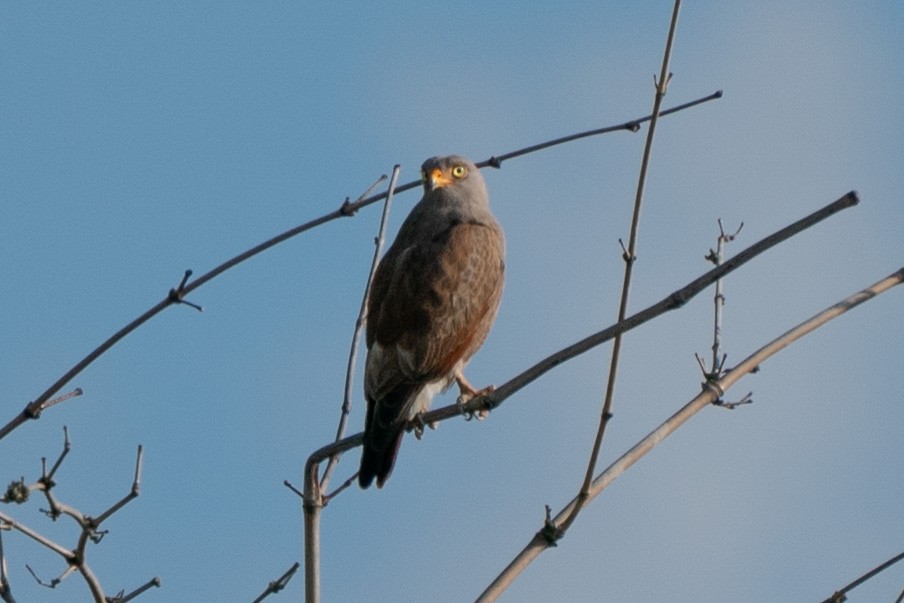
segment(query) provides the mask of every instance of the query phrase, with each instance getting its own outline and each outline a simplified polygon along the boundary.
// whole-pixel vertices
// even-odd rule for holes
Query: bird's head
[[[429,193],[440,188],[466,186],[476,181],[482,183],[482,178],[478,169],[473,162],[464,157],[456,155],[441,157],[432,157],[424,162],[421,169],[421,175],[425,191]]]

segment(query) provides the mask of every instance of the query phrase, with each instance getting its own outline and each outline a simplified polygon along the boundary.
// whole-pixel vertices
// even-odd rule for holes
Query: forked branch
[[[5,513],[0,512],[0,529],[12,529],[21,533],[61,556],[66,563],[66,567],[60,575],[48,581],[42,580],[30,567],[26,566],[38,583],[53,589],[75,571],[82,575],[92,595],[93,600],[99,603],[124,603],[133,599],[152,586],[159,586],[160,582],[157,577],[128,594],[122,592],[112,597],[106,596],[99,580],[87,562],[87,547],[90,542],[99,543],[106,533],[100,529],[101,524],[139,495],[142,458],[142,446],[138,448],[134,477],[129,493],[97,517],[88,516],[70,505],[60,502],[53,491],[57,485],[53,477],[71,448],[67,429],[65,433],[63,450],[49,472],[46,459],[42,459],[42,475],[34,484],[26,485],[23,480],[12,484],[0,502],[21,504],[27,501],[29,492],[40,491],[48,502],[48,509],[43,512],[54,521],[62,517],[69,517],[77,523],[80,529],[76,546],[72,549],[68,549]],[[8,582],[4,588],[5,570],[5,564],[0,575],[0,596],[4,590],[9,591]],[[6,563],[0,548],[0,563]],[[4,594],[3,600],[8,600]]]

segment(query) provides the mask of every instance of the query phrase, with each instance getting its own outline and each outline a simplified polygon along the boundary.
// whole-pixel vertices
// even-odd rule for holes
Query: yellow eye
[[[456,178],[463,178],[467,173],[467,168],[461,165],[457,165],[452,168],[451,174]]]

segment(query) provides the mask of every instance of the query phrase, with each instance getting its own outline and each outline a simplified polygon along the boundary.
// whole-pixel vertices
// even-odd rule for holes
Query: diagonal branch
[[[300,566],[299,562],[295,562],[287,571],[276,580],[269,582],[267,588],[251,603],[259,603],[265,599],[271,594],[277,593],[284,589],[292,578]]]
[[[231,268],[264,251],[297,235],[338,218],[352,216],[360,209],[385,198],[387,192],[368,197],[363,196],[354,202],[345,201],[338,209],[286,231],[226,261],[190,283],[186,281],[191,274],[188,270],[185,277],[177,288],[172,289],[166,297],[140,316],[115,333],[76,364],[33,401],[28,403],[21,412],[0,429],[0,440],[29,420],[39,418],[42,412],[49,406],[51,397],[98,358],[127,335],[173,304],[186,303],[185,296]],[[557,139],[491,158],[477,165],[481,167],[491,166],[499,167],[503,160],[523,155],[580,138],[622,130],[633,130],[639,124],[649,120],[650,115],[621,125],[592,130]],[[717,92],[662,112],[661,116],[676,112],[722,97],[722,91]],[[397,193],[419,187],[420,181],[413,181],[395,188]]]
[[[904,551],[876,567],[866,573],[836,592],[830,597],[824,600],[822,603],[840,603],[846,600],[846,594],[858,586],[900,561],[904,559]]]
[[[641,211],[647,175],[650,163],[654,138],[662,101],[666,93],[670,79],[669,66],[681,1],[675,0],[659,78],[657,82],[652,115],[643,152],[634,205],[628,245],[623,256],[625,267],[617,321],[623,321],[627,314],[629,294],[635,260]],[[617,334],[614,339],[605,393],[597,431],[591,449],[590,456],[578,496],[581,500],[587,497],[591,481],[595,472],[607,426],[612,416],[612,408],[622,340],[622,334]],[[558,538],[564,534],[582,509],[582,505],[575,505],[572,512],[560,526]]]
[[[639,326],[666,312],[679,308],[718,279],[732,272],[758,255],[840,211],[860,203],[856,193],[852,191],[828,205],[758,241],[723,263],[667,296],[660,301],[625,319],[552,354],[508,381],[489,394],[473,398],[464,404],[455,403],[423,414],[422,421],[427,424],[498,407],[509,397],[555,367],[623,333]],[[305,470],[305,480],[314,479],[316,484],[316,465],[333,455],[360,446],[363,442],[363,433],[360,432],[316,450],[308,459]]]
[[[860,203],[857,194],[852,191],[819,210],[781,229],[746,248],[719,266],[705,273],[687,285],[665,297],[660,301],[603,330],[589,336],[547,357],[485,396],[472,399],[464,405],[450,406],[426,413],[423,418],[425,422],[440,420],[466,412],[495,409],[507,398],[558,365],[583,353],[668,311],[679,308],[714,282],[732,272],[758,255],[836,213]]]
[[[544,526],[481,595],[477,600],[484,603],[494,601],[535,558],[546,549],[554,545],[561,523],[572,514],[574,506],[580,504],[586,506],[620,475],[702,409],[718,400],[726,390],[769,358],[794,342],[853,308],[904,282],[904,268],[901,269],[875,284],[848,297],[793,328],[762,347],[729,371],[718,380],[704,383],[702,392],[629,450],[593,480],[588,496],[585,500],[576,497],[552,519],[547,519]]]
[[[135,470],[133,482],[129,492],[121,499],[115,503],[107,510],[91,522],[95,529],[101,525],[107,519],[122,508],[131,501],[140,495],[141,472],[143,456],[143,446],[139,444],[137,454]]]

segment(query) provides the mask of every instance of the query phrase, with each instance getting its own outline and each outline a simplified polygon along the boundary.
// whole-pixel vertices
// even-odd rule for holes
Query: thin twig
[[[317,465],[306,464],[303,479],[303,503],[305,547],[305,591],[307,603],[320,603],[320,536],[319,532],[321,511],[326,502],[323,492],[327,486],[332,469],[338,461],[338,452],[331,457],[322,481],[318,482]],[[366,304],[372,278],[378,262],[390,209],[400,169],[400,165],[395,165],[386,195],[373,260],[366,287],[360,316],[353,339],[346,384],[346,402],[343,407],[336,439],[340,441],[344,433],[350,409],[351,378],[359,333],[366,317]]]
[[[295,487],[292,483],[287,480],[283,480],[283,485],[293,492],[301,498],[304,496],[302,491]]]
[[[732,272],[758,255],[842,210],[855,206],[859,201],[856,193],[852,191],[828,205],[756,242],[722,264],[714,268],[652,305],[617,323],[587,337],[550,355],[503,384],[490,393],[473,398],[464,404],[455,403],[424,413],[421,418],[425,424],[497,408],[508,398],[544,374],[561,364],[584,353],[622,333],[635,328],[666,312],[679,308],[718,279]],[[306,484],[312,475],[316,484],[316,465],[333,455],[362,445],[364,434],[360,432],[320,448],[310,455],[306,464],[305,474]]]
[[[848,297],[793,328],[759,349],[716,381],[704,383],[702,392],[623,455],[593,480],[588,497],[583,500],[576,497],[552,519],[552,529],[545,521],[544,526],[481,595],[477,600],[484,603],[494,601],[543,550],[556,543],[549,538],[549,532],[558,530],[559,524],[572,514],[572,507],[578,504],[587,505],[620,475],[698,412],[723,396],[724,392],[744,376],[752,372],[767,359],[797,340],[851,309],[904,282],[904,268],[901,269],[875,284]]]
[[[75,389],[67,393],[52,399],[51,399],[44,403],[42,410],[46,409],[76,397],[83,395],[83,390],[80,388],[75,388]]]
[[[0,521],[12,528],[18,531],[58,554],[68,560],[74,558],[74,552],[63,547],[47,538],[24,524],[1,512],[0,513]]]
[[[397,163],[393,169],[387,196],[384,204],[377,235],[375,239],[375,249],[361,304],[353,333],[347,364],[343,403],[341,409],[340,419],[335,440],[341,440],[345,434],[351,410],[351,404],[353,393],[353,380],[361,332],[366,321],[368,300],[371,286],[381,254],[385,239],[385,234],[393,195],[400,171],[400,167]],[[329,481],[333,471],[339,460],[340,456],[336,455],[330,458],[321,478],[320,489],[324,492],[328,487]]]
[[[159,588],[162,583],[160,577],[154,577],[143,585],[135,589],[131,592],[127,594],[120,594],[114,597],[108,598],[108,603],[128,603],[151,588]]]
[[[286,231],[224,262],[189,284],[184,278],[178,289],[172,289],[165,298],[121,329],[82,359],[33,401],[27,404],[21,412],[0,429],[0,440],[29,420],[37,419],[46,408],[51,397],[98,358],[127,335],[171,305],[185,302],[184,297],[234,266],[266,250],[299,234],[336,219],[353,215],[360,209],[385,198],[386,192],[350,203],[347,198],[338,209]],[[491,165],[498,167],[502,160],[522,155],[580,138],[626,129],[624,125],[583,132],[491,158],[477,165],[483,167]],[[722,97],[722,91],[717,92],[662,112],[661,115],[677,112]],[[396,187],[395,193],[399,193],[420,186],[420,181],[413,181]],[[650,115],[627,123],[638,124],[650,120]]]
[[[824,600],[822,603],[839,603],[846,600],[846,594],[858,586],[900,561],[904,558],[904,551],[876,567],[866,573],[837,591],[830,597]]]
[[[626,318],[633,269],[635,261],[641,211],[646,180],[651,158],[654,136],[662,102],[665,96],[670,79],[669,66],[681,1],[675,0],[659,78],[657,82],[651,119],[644,148],[636,192],[629,238],[627,249],[624,255],[625,267],[617,322]],[[596,467],[607,426],[612,416],[613,400],[622,340],[622,334],[618,334],[614,338],[606,389],[598,426],[585,473],[579,492],[579,498],[586,498]],[[572,512],[565,521],[559,524],[557,533],[549,536],[554,539],[561,538],[576,518],[583,506],[575,505]]]
[[[131,501],[140,495],[140,482],[143,454],[143,447],[139,444],[137,454],[134,478],[129,493],[126,495],[98,517],[92,521],[93,527],[97,528],[107,519]]]
[[[724,279],[718,279],[715,286],[714,301],[714,318],[713,333],[712,356],[712,364],[708,375],[718,377],[720,374],[722,365],[724,361],[720,363],[721,349],[721,340],[722,324],[724,301]],[[717,242],[717,250],[713,262],[717,266],[722,263],[724,256],[724,250],[726,239],[720,220],[720,235]]]
[[[267,588],[258,597],[254,599],[252,603],[259,603],[271,594],[277,593],[286,587],[288,583],[292,578],[300,566],[299,562],[295,562],[287,571],[276,580],[269,582]]]
[[[720,377],[723,370],[727,355],[722,353],[722,337],[723,309],[725,301],[723,279],[717,279],[715,287],[715,291],[713,300],[714,306],[712,357],[711,369],[707,369],[698,355],[698,362],[705,378],[709,380]],[[711,249],[705,258],[717,267],[723,263],[725,245],[735,240],[743,227],[743,221],[735,233],[730,235],[725,232],[720,218],[718,224],[720,233],[717,239],[717,246],[715,250]]]
[[[63,449],[53,466],[49,472],[42,472],[42,480],[48,481],[52,482],[54,476],[71,449],[71,442],[69,438],[68,430],[67,426],[63,425],[64,437],[64,442]]]

